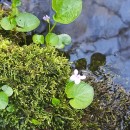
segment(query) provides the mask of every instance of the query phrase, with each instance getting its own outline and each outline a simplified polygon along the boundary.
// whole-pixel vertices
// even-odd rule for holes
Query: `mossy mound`
[[[47,47],[41,48],[38,46],[33,44],[28,46],[24,46],[20,47],[13,44],[9,45],[11,46],[6,46],[6,48],[0,48],[0,82],[1,86],[5,84],[13,88],[14,93],[9,99],[9,105],[13,105],[16,111],[12,112],[8,112],[5,108],[5,110],[0,110],[0,130],[34,130],[38,129],[38,130],[42,129],[47,130],[64,130],[80,129],[80,121],[81,115],[80,117],[81,112],[70,107],[64,91],[66,82],[69,78],[70,74],[70,66],[68,61],[64,56],[59,56],[59,52],[55,50],[55,48],[49,46]],[[52,105],[51,101],[53,97],[59,98],[61,102],[59,106]],[[2,36],[0,40],[2,41]],[[6,45],[5,40],[3,40]]]
[[[90,106],[84,110],[84,115],[81,122],[82,122],[83,128],[82,126],[82,130],[129,130],[130,124],[130,93],[126,93],[126,91],[120,85],[116,85],[113,81],[113,75],[107,74],[104,69],[99,69],[96,73],[95,71],[95,75],[90,72],[89,71],[85,72],[87,76],[86,81],[88,83],[92,85],[90,86],[94,86],[95,94],[94,100]]]

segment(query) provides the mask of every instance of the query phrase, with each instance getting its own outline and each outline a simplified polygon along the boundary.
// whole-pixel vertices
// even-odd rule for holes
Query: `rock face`
[[[65,33],[69,34],[72,38],[73,40],[73,44],[66,49],[69,50],[71,62],[81,58],[85,58],[87,59],[87,63],[90,63],[90,59],[91,55],[97,52],[101,53],[106,55],[106,69],[118,75],[118,78],[115,79],[130,91],[130,68],[129,70],[130,62],[130,5],[130,0],[83,0],[83,9],[81,15],[72,23],[68,25],[62,25],[58,24],[54,30],[58,33]],[[23,5],[21,9],[24,10],[31,12],[35,14],[42,20],[42,17],[46,14],[52,16],[53,12],[50,5],[51,5],[51,0],[22,0]],[[43,20],[40,26],[36,31],[40,33],[42,32],[46,32],[46,24]]]

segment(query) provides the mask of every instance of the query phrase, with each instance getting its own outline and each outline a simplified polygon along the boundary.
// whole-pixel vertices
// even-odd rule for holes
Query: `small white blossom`
[[[50,19],[51,18],[47,15],[43,17],[43,20],[47,21],[48,23]]]
[[[80,76],[82,75],[78,74],[78,70],[76,69],[75,68],[74,73],[70,78],[70,80],[75,82],[75,84],[79,84],[81,80],[85,79],[87,77],[84,75]]]

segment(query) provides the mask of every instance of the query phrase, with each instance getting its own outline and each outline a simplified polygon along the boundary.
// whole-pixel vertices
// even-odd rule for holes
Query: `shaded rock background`
[[[55,30],[58,34],[62,33],[66,33],[70,35],[72,37],[73,41],[71,45],[65,48],[65,52],[67,50],[70,55],[70,59],[71,61],[75,61],[81,58],[85,58],[86,59],[88,64],[90,64],[90,59],[93,54],[98,52],[104,54],[106,57],[106,64],[104,67],[106,71],[111,73],[115,75],[115,82],[120,84],[124,86],[125,89],[129,91],[130,89],[130,5],[130,0],[83,0],[83,10],[81,15],[72,23],[68,25],[62,25],[58,24],[55,29]],[[23,4],[21,8],[23,11],[27,11],[32,13],[39,17],[42,20],[42,17],[47,14],[51,16],[53,15],[53,11],[51,9],[51,0],[22,0],[22,4]],[[40,27],[35,31],[38,33],[43,33],[47,31],[46,28],[47,24],[43,21],[42,21]],[[9,2],[9,0],[1,0],[4,2]]]

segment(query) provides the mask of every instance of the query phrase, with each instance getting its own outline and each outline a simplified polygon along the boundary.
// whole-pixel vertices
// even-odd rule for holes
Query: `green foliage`
[[[94,92],[93,87],[92,87],[88,84],[84,82],[80,82],[79,84],[75,84],[74,82],[69,82],[66,86],[65,91],[67,95],[68,98],[71,98],[70,102],[69,102],[72,107],[78,109],[83,109],[90,105],[92,103],[94,96]]]
[[[28,32],[33,30],[39,26],[40,22],[40,20],[34,15],[33,14],[24,12],[25,13],[20,13],[17,7],[18,6],[22,5],[21,4],[21,1],[19,0],[13,0],[12,3],[11,10],[10,14],[6,17],[1,18],[0,22],[0,26],[5,30],[12,30],[20,32]]]
[[[7,85],[4,85],[0,88],[4,91],[2,92],[1,90],[0,95],[0,109],[5,109],[7,107],[8,103],[8,97],[10,97],[13,93],[13,89]]]
[[[82,8],[82,0],[52,0],[52,6],[53,10],[57,13],[53,16],[53,19],[57,22],[64,24],[68,24],[72,22],[80,15]]]
[[[58,44],[59,40],[58,34],[57,36],[55,33],[48,33],[46,36],[45,41],[46,39],[46,43],[52,46],[56,46]]]
[[[51,28],[50,21],[50,17],[46,15],[42,18],[49,24],[49,32],[46,36],[46,40],[45,38],[46,43],[59,49],[61,49],[65,47],[65,45],[69,45],[71,42],[71,38],[69,35],[65,34],[55,35],[57,34],[52,33],[52,31],[56,25],[56,22],[59,22],[64,24],[68,24],[72,22],[80,15],[82,8],[82,0],[69,0],[71,1],[65,0],[52,0],[52,7],[56,13],[53,17],[55,21],[54,25]],[[35,29],[39,26],[40,22],[38,18],[32,14],[30,13],[25,13],[27,12],[22,13],[19,11],[17,7],[21,5],[21,1],[19,0],[13,0],[12,3],[10,15],[9,15],[6,17],[1,18],[0,25],[4,30],[12,30],[18,32],[27,32],[31,31]],[[33,35],[33,42],[37,44],[43,44],[44,42],[44,36]]]
[[[55,33],[48,33],[46,36],[46,40],[45,38],[46,42],[46,43],[59,49],[61,49],[65,47],[65,45],[69,45],[71,42],[71,37],[69,35],[65,34],[56,35]]]
[[[13,29],[16,25],[16,21],[15,23],[14,19],[10,19],[9,17],[4,17],[3,19],[2,17],[1,23],[0,23],[2,28],[5,30],[13,30]]]
[[[7,96],[9,97],[13,94],[13,90],[10,86],[6,85],[4,85],[3,84],[2,89]]]
[[[35,125],[40,125],[42,123],[38,121],[39,120],[33,119],[32,118],[31,123],[33,123]]]
[[[16,27],[16,31],[21,32],[26,32],[31,31],[38,27],[40,23],[39,19],[37,17],[30,13],[20,13],[16,18],[16,20],[15,18],[18,27]]]
[[[59,38],[61,43],[65,45],[69,45],[71,42],[71,37],[67,34],[62,34],[58,35]]]
[[[32,37],[34,43],[39,44],[44,44],[44,36],[42,35],[38,35],[37,34],[33,35],[33,39]]]
[[[61,34],[59,35],[58,36],[59,40],[57,45],[55,47],[59,49],[61,49],[65,47],[65,45],[69,45],[71,42],[71,37],[67,34]]]
[[[46,41],[47,45],[48,43],[53,46],[59,49],[61,49],[65,47],[65,45],[69,45],[71,42],[71,37],[69,35],[65,34],[57,35],[53,33],[51,33],[55,26],[56,26],[56,22],[62,23],[64,24],[68,24],[72,22],[80,15],[82,8],[82,0],[68,0],[70,1],[66,0],[52,0],[52,7],[56,14],[54,14],[53,18],[55,22],[53,26],[50,29],[50,22],[47,21],[49,25],[49,32],[46,37]],[[43,19],[49,18],[50,17],[46,15]]]
[[[4,92],[0,92],[0,109],[5,109],[8,104],[8,97]]]
[[[55,107],[56,106],[60,104],[60,100],[56,98],[52,98],[52,103]]]
[[[15,110],[14,106],[13,105],[9,105],[6,110],[9,112],[14,112]]]

